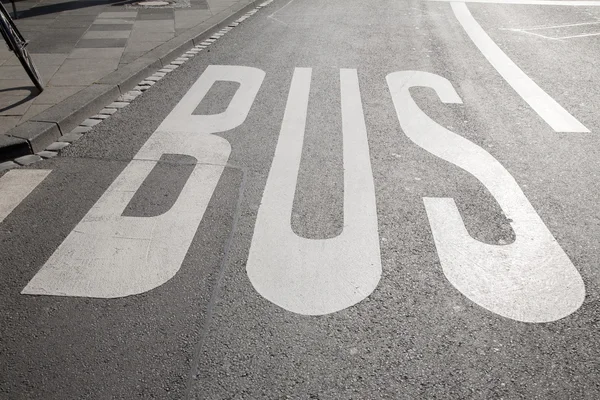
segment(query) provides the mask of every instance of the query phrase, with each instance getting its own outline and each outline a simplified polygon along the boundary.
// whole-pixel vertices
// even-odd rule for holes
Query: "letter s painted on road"
[[[512,176],[492,155],[477,145],[437,124],[422,111],[412,98],[409,91],[411,87],[426,87],[434,89],[443,103],[463,103],[451,84],[447,79],[431,73],[415,71],[404,71],[388,74],[387,81],[401,126],[406,135],[418,146],[472,174],[488,189],[511,222],[517,239],[510,245],[497,246],[481,243],[468,234],[453,198],[425,198],[424,201],[443,271],[450,283],[471,300],[490,311],[515,320],[527,322],[551,322],[567,316],[580,308],[585,296],[585,287],[579,273],[545,225]]]

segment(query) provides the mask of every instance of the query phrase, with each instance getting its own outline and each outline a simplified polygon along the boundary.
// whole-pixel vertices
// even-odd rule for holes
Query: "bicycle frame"
[[[2,3],[0,3],[0,31],[10,50],[14,52],[17,57],[30,78],[40,92],[43,91],[43,82],[38,71],[37,70],[26,47],[28,42],[22,35],[6,9]]]

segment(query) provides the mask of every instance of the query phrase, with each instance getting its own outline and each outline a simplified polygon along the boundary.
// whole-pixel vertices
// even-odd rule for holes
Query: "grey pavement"
[[[508,83],[469,38],[447,2],[381,0],[376,3],[353,0],[275,0],[144,92],[138,99],[97,125],[54,158],[0,173],[0,188],[8,173],[47,169],[51,173],[0,222],[0,398],[67,399],[599,399],[600,241],[600,147],[596,64],[600,25],[600,7],[512,4],[467,4],[475,20],[517,66],[591,132],[555,132]],[[438,125],[483,149],[510,174],[552,237],[551,247],[560,246],[585,286],[584,302],[562,317],[542,322],[504,316],[468,297],[448,277],[424,199],[453,198],[469,237],[494,247],[509,247],[530,232],[516,229],[509,189],[498,191],[468,170],[429,152],[409,136],[419,124],[419,114],[400,121],[385,77],[397,71],[427,72],[448,79],[462,101],[461,105],[427,87],[412,87],[409,92],[418,108],[437,124],[419,133],[424,137]],[[304,127],[286,114],[302,111],[291,92],[299,68],[312,68],[304,140],[296,130],[290,141],[301,147],[301,162],[290,212],[282,217],[299,240],[274,239],[270,247],[284,246],[290,256],[301,253],[302,237],[326,247],[352,225],[352,212],[345,202],[348,190],[361,191],[365,185],[349,187],[344,180],[352,164],[363,162],[355,152],[342,153],[350,140],[343,131],[361,128],[342,124],[343,118],[362,114],[342,112],[349,98],[340,70],[356,70],[366,128],[376,204],[375,214],[382,269],[379,283],[362,300],[335,312],[313,315],[292,312],[261,293],[247,271],[272,171],[293,165],[293,156],[275,161],[278,146],[286,141],[281,126]],[[20,294],[69,238],[107,219],[91,212],[102,206],[133,225],[111,225],[93,240],[122,237],[132,240],[115,255],[108,252],[85,259],[95,242],[84,243],[61,260],[79,263],[75,271],[64,271],[57,283],[69,290],[92,263],[99,268],[122,260],[145,233],[134,222],[168,215],[199,168],[224,168],[178,272],[165,283],[143,293],[113,298],[53,292]],[[213,122],[158,129],[194,84],[225,66],[253,67],[266,73],[245,120],[198,150],[212,157],[230,145],[231,153],[223,164],[190,155],[195,146],[182,146],[186,128],[200,144],[209,129],[239,119],[247,87],[217,79],[212,87],[195,86],[188,113]],[[510,264],[537,272],[549,288],[571,283],[544,281],[544,267],[556,261],[542,253],[533,265]],[[519,308],[510,293],[525,290],[517,279],[495,297],[508,299],[509,307]],[[190,208],[177,209],[186,217],[201,207],[210,173]],[[469,276],[485,276],[478,267],[490,254],[467,263]],[[475,165],[476,153],[462,153],[450,143],[440,148],[458,151],[466,165]],[[149,142],[149,150],[168,149],[157,160],[137,153]],[[133,195],[121,175],[131,172],[141,186]],[[323,276],[303,277],[302,264],[296,277],[319,286]],[[226,110],[236,100],[232,120],[212,118]],[[124,263],[132,267],[149,258],[146,251]],[[527,300],[534,305],[552,303],[543,293]],[[170,135],[170,142],[148,141],[156,132]],[[318,266],[326,271],[337,260],[329,259]],[[119,209],[119,196],[130,199]],[[558,308],[567,298],[552,299]],[[175,114],[175,122],[192,117]],[[173,228],[171,237],[180,237],[181,231]],[[313,301],[293,289],[289,293]],[[103,196],[112,191],[119,194],[111,199]]]
[[[28,49],[46,85],[44,92],[39,94],[14,55],[9,51],[4,42],[0,43],[0,135],[10,135],[10,129],[36,118],[45,120],[40,114],[101,80],[118,69],[123,68],[143,58],[154,58],[147,53],[223,13],[236,4],[245,4],[249,1],[225,0],[175,0],[156,6],[146,6],[138,2],[103,0],[48,0],[30,1],[16,1],[18,13],[17,25],[29,42]],[[5,2],[5,6],[12,12],[11,3]],[[3,146],[5,140],[0,142],[0,150]],[[1,155],[0,159],[7,159]]]

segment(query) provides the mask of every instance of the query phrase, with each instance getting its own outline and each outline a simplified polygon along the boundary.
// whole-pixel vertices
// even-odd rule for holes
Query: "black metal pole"
[[[13,19],[18,19],[17,11],[15,3],[15,0],[11,0],[13,11]]]

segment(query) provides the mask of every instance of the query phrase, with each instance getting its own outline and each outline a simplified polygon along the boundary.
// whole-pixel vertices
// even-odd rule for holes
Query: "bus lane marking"
[[[460,3],[476,3],[487,4],[510,5],[530,5],[553,6],[583,7],[596,7],[600,6],[600,1],[596,0],[429,0],[427,1]]]
[[[489,190],[511,222],[516,238],[512,244],[502,245],[491,245],[479,242],[468,234],[461,216],[452,198],[423,198],[442,269],[449,282],[468,298],[483,307],[502,316],[519,321],[540,323],[554,321],[565,317],[576,311],[584,301],[585,289],[581,276],[532,206],[510,173],[489,153],[473,143],[441,126],[427,116],[414,101],[409,92],[410,87],[425,87],[434,89],[442,102],[448,104],[463,104],[451,83],[446,79],[431,73],[415,71],[389,73],[387,80],[401,127],[410,140],[428,152],[472,174]]]
[[[382,272],[374,185],[365,124],[357,72],[353,69],[340,70],[343,146],[344,190],[344,228],[339,236],[327,239],[309,239],[298,236],[291,228],[291,217],[303,146],[312,70],[308,68],[295,68],[280,134],[258,214],[246,268],[250,280],[256,290],[269,301],[291,312],[306,315],[323,315],[339,311],[358,303],[370,295],[379,282]]]
[[[180,268],[229,157],[232,148],[227,140],[213,134],[233,129],[244,122],[265,76],[263,71],[255,68],[235,66],[209,66],[146,142],[132,160],[23,290],[22,294],[116,298],[142,293],[162,285],[174,276]],[[161,215],[149,217],[130,217],[121,215],[132,198],[163,154],[175,154],[193,156],[196,160],[196,165],[172,207]],[[211,115],[193,115],[195,109],[216,81],[237,81],[240,85],[224,113]]]
[[[588,129],[542,89],[517,66],[495,43],[487,34],[474,18],[464,2],[451,2],[451,7],[456,17],[471,40],[489,62],[505,80],[555,132],[590,133]]]
[[[51,170],[10,170],[0,178],[0,224],[46,177],[50,174]]]

